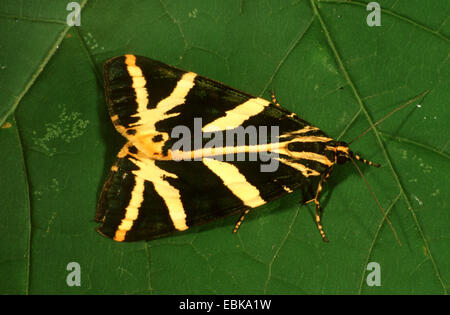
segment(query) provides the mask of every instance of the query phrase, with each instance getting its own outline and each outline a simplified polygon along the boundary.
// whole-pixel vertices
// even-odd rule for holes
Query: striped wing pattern
[[[98,205],[96,219],[102,223],[98,229],[100,233],[117,241],[149,240],[233,214],[239,214],[299,189],[303,190],[305,200],[311,199],[324,174],[328,174],[336,163],[334,150],[335,142],[320,130],[292,113],[266,100],[255,97],[194,73],[178,69],[144,57],[127,55],[111,59],[105,63],[105,90],[109,113],[115,127],[128,141],[120,151],[103,188]],[[202,139],[199,147],[181,151],[172,149],[177,139],[170,137],[174,126],[186,126],[190,131],[195,129],[195,118],[202,118],[202,132],[218,132],[253,126],[278,126],[278,133],[276,137],[268,131],[271,142],[217,147],[211,152],[204,148],[209,139]],[[262,149],[276,154],[277,169],[273,172],[261,172],[261,160],[248,160],[249,153],[259,153]],[[246,154],[247,158],[243,160],[235,158],[231,161],[229,157],[239,153]],[[175,155],[196,160],[174,160]],[[193,132],[192,141],[197,141],[196,136]]]

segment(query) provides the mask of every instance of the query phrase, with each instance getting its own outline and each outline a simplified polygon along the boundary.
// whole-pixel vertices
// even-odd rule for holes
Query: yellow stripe
[[[125,157],[127,154],[131,156],[130,160],[140,169],[132,171],[135,179],[135,185],[132,190],[130,200],[128,205],[125,209],[125,215],[117,229],[114,238],[117,241],[124,241],[126,234],[133,226],[134,222],[137,218],[139,213],[139,209],[144,199],[145,181],[152,182],[156,192],[164,201],[168,209],[170,217],[176,229],[182,231],[188,229],[186,222],[186,214],[183,207],[179,191],[165,180],[166,177],[177,178],[177,175],[164,171],[155,165],[155,160],[150,159],[139,151],[135,154],[129,152],[129,146],[132,145],[129,141],[121,150],[118,155],[119,159]],[[112,170],[115,171],[118,166],[113,166]]]
[[[132,55],[125,55],[125,62],[127,66],[127,70],[132,80],[132,87],[134,88],[136,95],[136,101],[138,105],[137,113],[132,117],[139,117],[141,120],[134,124],[141,126],[147,130],[155,130],[155,126],[156,122],[178,115],[178,113],[167,115],[166,113],[175,107],[184,103],[185,102],[185,98],[194,85],[194,80],[197,75],[192,72],[188,72],[183,75],[170,95],[166,98],[162,100],[157,104],[156,108],[150,109],[147,108],[148,102],[148,92],[145,86],[147,83],[141,69],[136,64],[136,56]]]
[[[290,142],[328,142],[333,140],[334,139],[326,137],[318,136],[295,136],[295,138]],[[285,137],[285,135],[281,136],[284,137]]]
[[[320,154],[304,151],[301,152],[291,152],[288,154],[284,154],[292,157],[292,159],[303,159],[315,161],[328,166],[330,167],[336,163],[330,161],[326,156]]]
[[[247,120],[251,117],[256,115],[262,112],[265,107],[269,106],[270,102],[261,98],[252,98],[241,104],[232,109],[225,112],[225,116],[219,118],[208,124],[202,128],[202,132],[212,132],[229,129],[233,129],[241,126],[243,122]]]
[[[125,216],[122,220],[115,233],[114,240],[119,241],[124,241],[126,234],[132,227],[134,222],[138,218],[139,209],[144,199],[144,180],[139,177],[135,177],[135,185],[132,191],[130,201],[128,205],[125,209]]]
[[[146,81],[144,77],[142,76],[140,77],[133,77],[133,82],[132,87],[136,89],[137,88],[141,88],[145,87],[146,83]]]
[[[278,158],[279,161],[301,172],[303,176],[307,177],[312,176],[318,176],[321,174],[320,173],[314,170],[309,168],[302,164],[294,161],[288,160],[284,158]]]
[[[170,151],[171,154],[166,158],[170,159],[175,158],[179,160],[192,160],[200,158],[205,158],[227,154],[250,153],[254,153],[263,152],[280,154],[289,156],[293,159],[303,159],[312,160],[328,166],[331,166],[335,163],[331,161],[324,155],[306,151],[297,152],[288,150],[288,146],[290,143],[301,142],[296,138],[288,141],[277,143],[262,144],[249,146],[250,145],[239,146],[235,146],[201,149],[190,151]],[[323,140],[327,142],[328,137]],[[308,140],[313,140],[308,138]]]
[[[145,78],[142,73],[141,69],[136,65],[136,57],[133,55],[125,55],[125,62],[127,66],[127,70],[129,74],[132,79],[132,87],[134,88],[136,96],[136,101],[138,105],[138,112],[145,110],[147,106],[148,102],[148,92],[146,88],[145,89],[146,82]]]
[[[166,113],[179,105],[184,104],[186,96],[193,87],[196,74],[192,72],[188,72],[183,75],[170,95],[158,103],[155,108],[148,109],[147,107],[138,107],[138,112],[132,116],[141,118],[136,123],[129,125],[132,127],[136,126],[137,131],[134,136],[126,135],[140,151],[144,152],[147,156],[154,157],[154,153],[160,154],[165,143],[169,138],[169,134],[165,132],[158,132],[155,127],[156,123],[172,117],[178,116],[180,112],[168,114]],[[156,143],[151,140],[156,136],[162,136],[162,141]]]
[[[207,158],[208,159],[203,159],[203,163],[214,173],[221,179],[226,187],[238,198],[246,205],[253,208],[261,205],[267,203],[261,198],[259,190],[256,187],[252,185],[246,180],[245,176],[240,173],[237,167],[229,163]]]
[[[304,128],[286,133],[280,136],[280,137],[284,137],[293,136],[309,132],[314,131],[320,130],[319,129],[319,128],[312,126],[308,125],[304,127]]]
[[[184,151],[178,150],[174,151],[170,151],[170,155],[169,158],[174,159],[176,158],[180,160],[183,159],[187,160],[191,159],[192,160],[200,158],[205,158],[228,154],[248,153],[269,152],[274,151],[278,147],[278,143],[265,144],[236,146],[221,147],[203,148],[195,150],[189,151]]]
[[[156,106],[156,110],[166,116],[164,119],[168,118],[173,116],[174,114],[166,115],[166,113],[175,107],[179,105],[184,104],[186,96],[193,87],[195,78],[198,75],[192,72],[186,72],[177,83],[176,87],[168,97],[160,101]],[[152,115],[153,110],[147,111],[143,113],[147,119],[145,121]],[[152,121],[158,121],[162,119],[158,117],[153,117]],[[175,114],[177,115],[180,113]]]
[[[127,69],[131,77],[142,77],[142,73],[141,69],[137,66],[135,64],[135,56],[129,57],[132,55],[127,55],[126,64],[128,65]]]
[[[286,192],[291,193],[294,191],[287,186],[283,185],[282,187]]]
[[[170,184],[165,178],[169,177],[172,178],[179,178],[174,174],[170,173],[162,169],[155,165],[155,160],[147,158],[140,158],[134,154],[133,162],[139,167],[139,170],[132,171],[133,174],[142,179],[153,183],[154,188],[156,192],[164,201],[168,209],[170,217],[176,229],[182,231],[188,229],[186,222],[186,216],[179,191],[179,190],[172,186]]]

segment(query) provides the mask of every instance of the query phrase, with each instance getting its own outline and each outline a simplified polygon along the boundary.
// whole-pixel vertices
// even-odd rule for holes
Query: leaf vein
[[[372,119],[364,103],[361,98],[357,89],[345,67],[342,59],[334,43],[323,19],[315,2],[319,0],[310,0],[311,5],[315,13],[318,18],[327,41],[345,78],[349,84],[360,107],[367,119],[374,133],[381,150],[394,177],[395,181],[399,187],[402,195],[412,216],[420,236],[429,254],[436,276],[446,294],[447,289],[443,280],[436,262],[431,252],[427,239],[419,222],[414,209],[407,195],[398,175],[386,150],[378,130],[374,124]]]

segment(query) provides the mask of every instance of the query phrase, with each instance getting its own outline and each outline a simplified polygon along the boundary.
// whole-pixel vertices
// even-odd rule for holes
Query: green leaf
[[[0,293],[59,294],[83,293],[282,294],[322,293],[327,294],[417,293],[438,294],[447,293],[450,272],[449,239],[449,182],[448,109],[450,69],[449,65],[450,3],[446,1],[381,1],[381,26],[368,27],[366,2],[304,0],[274,1],[81,1],[81,26],[68,27],[66,2],[29,0],[18,7],[14,1],[1,1],[0,6],[0,138],[1,198]],[[102,65],[107,59],[126,53],[144,55],[212,78],[253,94],[269,98],[268,91],[273,88],[281,104],[336,138],[350,141],[400,105],[412,100],[410,105],[376,126],[352,145],[352,149],[368,159],[382,164],[381,169],[359,166],[398,234],[400,246],[367,187],[351,164],[338,167],[325,186],[322,198],[324,227],[330,242],[323,243],[314,223],[312,206],[300,206],[300,193],[295,193],[250,212],[237,235],[231,234],[236,218],[227,218],[179,235],[149,242],[118,244],[97,234],[94,219],[96,204],[105,177],[123,140],[110,123],[103,95]],[[381,268],[381,286],[367,286],[368,262],[378,262]],[[78,262],[81,268],[81,286],[67,286],[69,262]]]

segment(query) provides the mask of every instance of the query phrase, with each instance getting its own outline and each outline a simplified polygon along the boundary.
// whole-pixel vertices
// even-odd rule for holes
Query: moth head
[[[355,153],[350,150],[347,143],[345,142],[336,142],[334,149],[335,151],[336,156],[335,157],[335,161],[339,164],[343,164],[350,160],[357,160],[361,162],[370,166],[379,167],[380,167],[380,164],[367,160]]]
[[[336,159],[337,163],[339,164],[343,164],[350,160],[353,156],[353,152],[351,152],[346,142],[337,142],[335,147]]]

